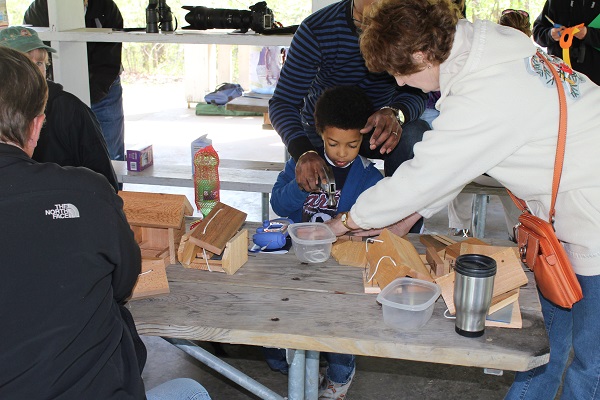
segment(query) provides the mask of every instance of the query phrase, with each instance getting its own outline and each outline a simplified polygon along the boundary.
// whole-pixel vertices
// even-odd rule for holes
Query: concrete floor
[[[262,117],[196,117],[193,109],[187,109],[182,84],[154,85],[124,85],[126,124],[126,145],[153,143],[155,163],[190,164],[191,157],[190,142],[207,132],[221,158],[267,161],[283,161],[284,148],[276,132],[262,129]],[[448,400],[503,399],[513,379],[514,373],[506,370],[502,376],[486,375],[482,369],[427,363],[366,357],[358,357],[356,374],[347,398],[351,400],[394,399],[439,399]],[[143,375],[147,389],[179,376],[193,378],[205,386],[214,400],[258,399],[256,397],[173,346],[156,337],[143,337],[148,349],[148,360]],[[269,369],[263,359],[259,347],[224,344],[222,348],[225,361],[280,394],[285,395],[287,391],[287,377]],[[223,191],[220,200],[247,213],[249,221],[260,221],[260,194]],[[492,196],[488,205],[485,236],[491,238],[507,238],[502,207],[498,199]],[[446,234],[449,221],[444,211],[425,221],[426,231]],[[167,188],[138,185],[125,185],[125,190],[139,190],[186,194],[193,205],[193,190],[184,188]],[[216,348],[209,343],[201,343],[202,347],[214,353]]]

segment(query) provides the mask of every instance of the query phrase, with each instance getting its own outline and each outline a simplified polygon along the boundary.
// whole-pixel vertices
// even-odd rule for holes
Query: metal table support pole
[[[485,224],[486,220],[487,204],[489,196],[484,194],[476,194],[473,204],[472,224],[473,228],[473,236],[477,238],[483,238],[485,233]]]
[[[318,400],[319,382],[319,351],[308,351],[307,349],[305,357],[305,389],[304,387],[305,395],[305,400]]]
[[[224,376],[238,384],[262,399],[269,400],[284,400],[284,398],[230,365],[221,360],[217,357],[188,340],[162,337],[163,339],[177,347],[188,354]]]
[[[270,202],[270,194],[268,193],[261,193],[261,197],[262,197],[261,201],[262,205],[262,220],[265,221],[269,220],[270,214],[270,210],[269,206]]]
[[[305,373],[306,365],[305,350],[299,350],[287,349],[289,367],[288,384],[288,400],[303,400],[305,393]]]

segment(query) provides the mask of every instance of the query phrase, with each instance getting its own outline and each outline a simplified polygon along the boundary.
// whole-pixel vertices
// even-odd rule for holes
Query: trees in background
[[[135,75],[156,75],[176,77],[183,76],[183,46],[178,44],[144,43],[125,43],[123,47],[123,62],[125,70],[129,73]],[[522,9],[529,12],[533,21],[542,9],[545,0],[467,0],[467,16],[468,20],[481,19],[488,19],[496,22],[502,10],[507,8]],[[178,28],[188,25],[184,19],[187,11],[181,8],[183,5],[246,10],[258,0],[167,0],[167,4],[171,9],[173,15],[177,20]],[[269,8],[273,10],[276,20],[286,26],[300,23],[311,11],[311,0],[266,0]],[[148,4],[148,0],[114,0],[121,11],[126,27],[146,27],[146,17],[145,10]],[[31,0],[7,0],[9,20],[12,25],[22,24],[22,17]]]

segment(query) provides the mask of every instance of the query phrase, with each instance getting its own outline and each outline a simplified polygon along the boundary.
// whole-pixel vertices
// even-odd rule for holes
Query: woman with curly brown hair
[[[568,115],[567,140],[562,174],[556,204],[554,228],[565,249],[585,296],[569,310],[558,307],[539,295],[551,348],[549,364],[524,372],[519,372],[508,396],[512,399],[554,399],[565,372],[562,399],[598,399],[600,395],[600,254],[600,161],[598,156],[600,116],[600,88],[583,75],[572,70],[560,59],[537,51],[531,39],[514,29],[481,20],[472,23],[459,17],[459,11],[450,0],[380,0],[373,5],[369,16],[364,22],[360,48],[370,71],[385,71],[393,75],[400,86],[410,85],[426,92],[440,90],[441,96],[437,103],[440,113],[433,127],[414,148],[414,158],[402,164],[395,173],[361,194],[350,211],[327,223],[338,236],[352,230],[381,228],[418,215],[429,217],[445,206],[466,184],[484,173],[494,178],[526,202],[533,215],[548,220],[554,163],[557,144],[559,102],[556,85],[565,92]],[[574,351],[573,361],[567,366],[570,349]],[[558,72],[558,83],[552,77],[551,68]]]

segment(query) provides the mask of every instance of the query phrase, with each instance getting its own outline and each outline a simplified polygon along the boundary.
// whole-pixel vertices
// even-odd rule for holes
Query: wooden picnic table
[[[411,331],[399,331],[384,325],[381,308],[373,294],[365,294],[361,268],[338,265],[334,259],[319,264],[302,264],[291,251],[287,254],[251,254],[246,264],[234,275],[183,268],[179,265],[168,266],[167,271],[171,293],[153,298],[133,301],[128,303],[140,334],[182,339],[263,346],[305,350],[307,359],[311,353],[323,351],[506,370],[522,371],[547,363],[549,359],[549,346],[536,289],[531,274],[529,284],[521,288],[519,301],[523,322],[523,329],[494,328],[488,327],[481,338],[466,338],[454,333],[454,321],[444,317],[445,304],[440,296],[435,306],[433,316],[422,329]],[[409,239],[420,252],[424,251],[417,234],[410,234]],[[294,379],[308,379],[308,368],[306,377],[296,378],[290,374],[290,385],[297,383]],[[492,244],[509,246],[511,242],[496,240]],[[290,399],[304,398],[290,395]]]

